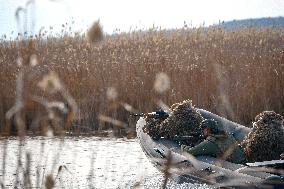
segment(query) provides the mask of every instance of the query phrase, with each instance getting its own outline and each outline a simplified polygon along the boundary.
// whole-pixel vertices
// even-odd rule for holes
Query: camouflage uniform
[[[201,127],[210,129],[209,130],[209,136],[202,142],[195,146],[191,148],[191,147],[185,145],[181,145],[181,150],[186,152],[194,156],[199,156],[206,155],[211,156],[232,162],[233,163],[240,163],[238,164],[246,163],[246,157],[244,152],[242,148],[238,145],[236,140],[235,139],[232,135],[226,133],[221,127],[222,126],[218,126],[217,122],[213,120],[206,120],[202,122]]]
[[[284,152],[284,136],[283,117],[279,114],[273,111],[264,111],[255,117],[255,121],[251,130],[242,143],[242,147],[243,146],[248,158],[248,162],[256,162],[267,161],[279,159],[280,154]]]

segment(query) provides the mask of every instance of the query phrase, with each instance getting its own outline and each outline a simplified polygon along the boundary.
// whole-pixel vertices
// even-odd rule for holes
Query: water
[[[18,139],[14,138],[2,139],[0,142],[0,164],[0,177],[2,182],[4,177],[4,186],[8,188],[12,188],[16,185],[19,189],[23,187],[23,176],[28,167],[30,167],[30,175],[31,185],[35,188],[44,186],[45,178],[47,175],[52,174],[55,181],[56,188],[150,188],[161,188],[163,181],[163,175],[153,167],[141,149],[137,140],[116,139],[112,138],[84,137],[68,137],[63,140],[56,138],[30,137],[25,140],[21,146]],[[168,184],[166,188],[207,188],[206,186],[186,183],[182,184],[178,184],[171,180]],[[27,158],[26,154],[30,154],[31,159],[30,166],[27,166]],[[5,161],[3,161],[5,146],[7,150]],[[19,166],[18,162],[21,162],[23,168],[17,169]],[[19,182],[17,185],[17,175],[18,171]],[[5,167],[5,174],[3,171],[3,164]]]

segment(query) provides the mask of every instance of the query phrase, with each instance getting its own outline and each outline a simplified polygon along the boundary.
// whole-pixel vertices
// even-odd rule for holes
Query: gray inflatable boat
[[[171,177],[178,182],[204,183],[220,187],[231,188],[284,188],[284,160],[277,160],[251,163],[246,165],[238,164],[220,160],[219,159],[207,156],[202,156],[194,157],[186,153],[181,152],[180,147],[176,141],[168,140],[162,138],[158,140],[153,140],[150,136],[143,132],[143,128],[146,123],[144,118],[142,116],[137,122],[136,126],[137,136],[140,143],[141,147],[148,158],[157,169],[163,172],[166,170],[170,173]],[[203,117],[207,119],[214,119],[220,123],[227,132],[232,134],[240,143],[250,131],[251,129],[223,118],[217,115],[202,109],[197,109]]]

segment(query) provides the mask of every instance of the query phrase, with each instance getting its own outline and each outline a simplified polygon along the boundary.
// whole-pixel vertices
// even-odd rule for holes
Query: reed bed
[[[151,29],[147,31],[136,31],[114,35],[106,35],[102,41],[93,44],[83,35],[65,33],[61,36],[49,36],[45,33],[32,36],[27,40],[20,40],[6,41],[2,39],[0,45],[0,127],[4,128],[7,123],[5,116],[15,102],[17,77],[21,71],[19,64],[32,55],[36,56],[37,62],[26,72],[26,76],[23,80],[23,94],[26,121],[35,118],[40,109],[24,96],[35,96],[45,98],[51,98],[64,99],[64,95],[50,94],[39,89],[39,83],[48,72],[56,73],[64,87],[77,103],[78,107],[77,115],[65,129],[70,129],[79,127],[87,132],[108,129],[113,129],[116,134],[125,135],[128,128],[133,126],[129,120],[129,112],[149,112],[158,106],[171,104],[190,98],[198,108],[203,108],[222,116],[245,125],[250,125],[255,115],[264,110],[272,110],[283,115],[284,99],[283,89],[284,85],[284,34],[283,29],[245,27],[232,31],[228,31],[217,27],[212,28],[197,28],[193,29],[185,28],[174,30]],[[19,50],[19,46],[24,48]],[[29,57],[24,57],[26,53]]]

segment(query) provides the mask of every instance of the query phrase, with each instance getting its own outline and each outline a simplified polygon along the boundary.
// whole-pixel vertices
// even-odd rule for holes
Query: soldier
[[[279,157],[284,150],[284,136],[283,117],[279,114],[273,111],[264,111],[256,116],[253,125],[251,132],[247,135],[245,139],[242,143],[245,153],[246,151],[247,158],[249,162],[257,162],[274,160],[279,159]]]
[[[246,163],[246,158],[245,154],[243,150],[238,144],[234,137],[231,135],[226,133],[222,127],[222,126],[217,123],[214,119],[203,120],[200,126],[203,131],[203,134],[205,138],[205,140],[197,145],[191,148],[190,147],[185,145],[181,145],[181,150],[190,154],[194,156],[198,156],[205,155],[212,156],[220,159],[229,161],[233,163],[243,164]]]

